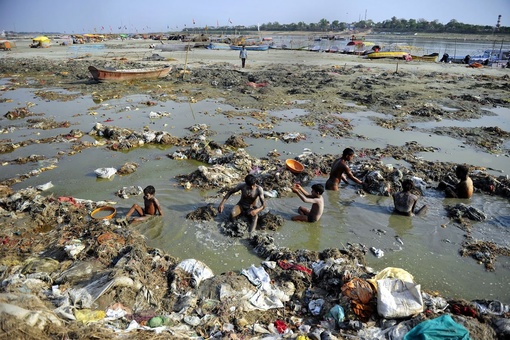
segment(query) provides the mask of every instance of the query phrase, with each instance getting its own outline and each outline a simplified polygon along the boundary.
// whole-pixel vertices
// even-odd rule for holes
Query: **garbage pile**
[[[147,247],[142,236],[134,229],[122,228],[111,219],[94,219],[89,217],[91,210],[109,202],[93,202],[70,197],[42,197],[35,188],[6,194],[0,201],[0,214],[3,220],[37,221],[31,224],[21,223],[22,228],[4,228],[1,233],[2,242],[0,266],[2,330],[14,338],[112,338],[126,337],[137,339],[169,337],[203,339],[244,338],[257,339],[411,339],[432,334],[455,334],[455,338],[502,339],[510,335],[510,307],[498,301],[452,301],[424,289],[406,270],[390,267],[375,273],[365,262],[366,249],[351,244],[345,249],[327,249],[321,252],[277,248],[269,234],[258,233],[248,241],[263,260],[238,272],[213,273],[206,264],[194,259],[178,259],[157,249]]]
[[[13,337],[43,338],[47,337],[152,338],[163,337],[206,339],[238,338],[343,339],[408,339],[426,336],[427,332],[454,332],[458,338],[503,339],[510,336],[510,307],[498,301],[467,301],[449,300],[425,289],[405,269],[389,267],[377,273],[365,263],[366,246],[349,244],[345,249],[327,249],[321,252],[278,248],[267,231],[276,230],[284,223],[280,215],[260,215],[261,230],[247,240],[262,261],[238,272],[213,273],[206,264],[194,259],[178,259],[158,249],[148,248],[142,235],[110,218],[99,219],[90,217],[92,210],[112,202],[95,202],[72,197],[44,197],[36,187],[18,191],[2,190],[0,202],[1,238],[0,263],[2,329]],[[275,197],[286,195],[297,180],[304,185],[316,177],[326,175],[335,155],[319,155],[307,150],[296,158],[306,169],[297,175],[288,170],[275,151],[260,159],[252,157],[242,147],[242,138],[232,138],[230,144],[222,146],[208,141],[204,134],[206,127],[200,127],[198,135],[178,141],[180,149],[169,157],[198,159],[206,163],[190,174],[177,176],[184,188],[217,189],[219,196],[248,173],[256,174],[266,191]],[[393,149],[361,150],[362,156],[351,167],[356,176],[364,179],[363,191],[379,195],[388,195],[399,190],[403,177],[412,178],[420,194],[434,186],[434,181],[445,178],[452,166],[445,163],[431,168],[410,154],[401,154],[414,167],[398,169],[379,160]],[[145,130],[142,134],[98,126],[93,129],[99,135],[110,138],[111,145],[137,145],[156,142],[165,135]],[[471,256],[493,268],[495,256],[510,254],[490,244],[465,243],[462,255]],[[472,174],[474,183],[497,184],[490,194],[505,193],[509,182],[504,178],[494,178],[481,171]],[[241,218],[236,224],[223,223],[218,227],[231,237],[246,237],[247,226]],[[187,215],[192,220],[214,220],[217,215],[216,208],[210,205]],[[120,197],[139,194],[139,187],[123,187],[116,193]],[[472,208],[461,206],[455,209],[457,215],[469,214],[480,217]],[[128,164],[128,171],[136,171],[136,164]],[[409,145],[409,149],[417,149],[418,145]]]

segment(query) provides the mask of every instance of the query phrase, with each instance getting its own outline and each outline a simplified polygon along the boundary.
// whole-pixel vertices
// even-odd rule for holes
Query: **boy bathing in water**
[[[445,196],[448,198],[460,198],[467,199],[471,198],[474,190],[472,179],[469,176],[469,167],[462,165],[458,165],[456,168],[456,175],[459,180],[458,184],[454,186],[445,182],[441,182],[438,187],[445,190]]]
[[[315,222],[319,221],[323,213],[324,207],[324,201],[322,195],[324,191],[323,185],[319,184],[315,184],[311,186],[312,190],[310,194],[302,188],[299,184],[295,184],[295,185],[292,189],[300,198],[303,202],[312,204],[311,209],[306,208],[301,206],[298,209],[299,215],[291,217],[293,221]]]
[[[352,180],[358,184],[362,184],[362,181],[355,177],[347,164],[354,158],[354,151],[350,148],[346,148],[343,152],[342,156],[334,161],[331,168],[330,175],[326,183],[326,189],[329,190],[338,191],[340,182],[342,180],[347,184],[349,183],[345,177],[348,177]]]
[[[151,216],[159,213],[160,216],[164,216],[163,215],[159,202],[155,197],[155,189],[151,184],[144,189],[144,208],[143,208],[137,204],[133,205],[128,212],[125,218],[126,220],[136,211],[140,217],[134,218],[133,221],[141,221],[145,220]]]
[[[253,175],[250,174],[245,177],[245,182],[240,184],[228,191],[218,206],[218,210],[221,214],[223,212],[225,203],[231,195],[241,190],[241,197],[239,201],[232,210],[230,216],[231,221],[234,221],[239,215],[243,214],[251,220],[251,224],[249,228],[250,233],[256,229],[258,218],[258,214],[265,209],[264,191],[262,187],[257,184],[257,178]],[[261,201],[261,206],[257,207],[257,201]]]
[[[423,214],[427,209],[426,204],[415,213],[415,208],[418,200],[417,196],[411,193],[414,188],[414,182],[410,179],[405,179],[402,184],[403,190],[402,192],[398,192],[393,194],[394,208],[394,212],[401,215],[410,216]]]

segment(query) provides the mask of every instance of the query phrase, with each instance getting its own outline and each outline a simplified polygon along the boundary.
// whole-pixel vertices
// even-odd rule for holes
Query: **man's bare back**
[[[362,181],[355,177],[352,173],[347,163],[354,158],[354,151],[350,148],[345,149],[341,158],[336,159],[333,163],[331,168],[330,175],[326,183],[326,190],[332,190],[337,191],[341,180],[348,184],[347,178],[349,178],[358,184],[362,184]]]

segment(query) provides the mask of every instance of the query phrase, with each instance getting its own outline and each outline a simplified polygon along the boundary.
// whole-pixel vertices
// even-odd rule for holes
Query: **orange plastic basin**
[[[293,159],[287,159],[285,163],[288,170],[289,170],[293,173],[298,174],[296,173],[300,173],[304,170],[304,166],[299,162]]]

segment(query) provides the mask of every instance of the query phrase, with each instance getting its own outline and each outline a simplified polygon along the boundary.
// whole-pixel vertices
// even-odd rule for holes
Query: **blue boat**
[[[262,44],[260,45],[249,45],[245,46],[246,50],[251,51],[266,51],[269,49],[269,45],[267,44]],[[230,45],[230,48],[233,50],[241,50],[242,48],[242,46],[238,45]]]
[[[507,63],[510,59],[510,50],[494,49],[492,50],[484,50],[483,54],[471,56],[470,58],[470,62],[476,62],[488,65],[496,64],[500,64]]]

